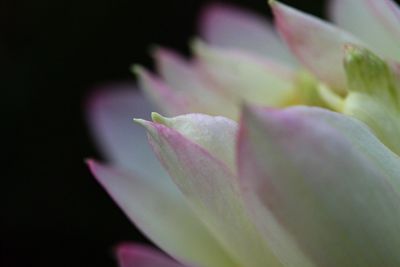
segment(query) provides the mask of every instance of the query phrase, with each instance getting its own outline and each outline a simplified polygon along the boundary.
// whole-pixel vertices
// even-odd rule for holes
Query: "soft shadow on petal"
[[[346,83],[346,78],[342,64],[343,54],[343,48],[344,44],[349,43],[358,44],[362,45],[362,42],[350,34],[341,30],[340,29],[317,18],[299,11],[283,4],[273,1],[271,5],[274,15],[276,24],[279,31],[288,45],[299,60],[303,64],[312,72],[323,81],[331,86],[337,91],[341,93],[345,93]]]
[[[153,248],[146,246],[135,244],[120,244],[116,249],[116,254],[118,261],[120,267],[183,267],[183,265],[169,258],[165,255]]]
[[[277,60],[290,65],[294,65],[295,60],[279,37],[272,25],[264,18],[251,12],[231,6],[220,4],[211,4],[205,8],[200,18],[200,34],[209,44],[224,48],[232,48],[241,50]]]
[[[222,266],[229,267],[233,266],[232,262],[214,238],[189,207],[181,193],[167,176],[157,177],[163,181],[156,181],[153,179],[148,179],[120,169],[103,165],[93,160],[89,160],[88,164],[92,173],[126,214],[137,226],[145,234],[156,244],[166,252],[183,262],[192,264],[196,266],[209,266],[218,267]]]
[[[337,25],[346,30],[354,34],[361,39],[371,45],[374,50],[381,55],[389,59],[393,59],[400,60],[400,12],[395,3],[388,0],[332,0],[330,3],[329,10],[330,16]]]
[[[256,193],[260,202],[296,242],[299,248],[319,266],[336,267],[375,266],[400,266],[400,256],[397,249],[400,245],[400,221],[399,158],[378,141],[365,125],[354,119],[342,115],[317,108],[298,107],[279,111],[250,108],[244,113],[241,127],[241,137],[239,141],[239,165],[241,178],[247,189]],[[380,156],[390,161],[382,160],[376,160]]]

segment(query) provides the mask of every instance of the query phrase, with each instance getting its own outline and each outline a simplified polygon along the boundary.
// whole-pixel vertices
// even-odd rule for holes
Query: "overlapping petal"
[[[375,51],[386,58],[400,60],[400,11],[398,7],[393,1],[389,0],[331,0],[330,15],[335,23],[342,28],[354,34],[372,46]]]
[[[235,145],[237,129],[237,123],[224,117],[218,116],[211,116],[203,114],[190,114],[182,115],[171,118],[163,117],[157,113],[153,113],[152,116],[153,121],[164,125],[178,132],[189,140],[205,149],[215,157],[222,161],[233,171],[235,171]]]
[[[157,48],[154,53],[157,64],[157,69],[160,77],[152,74],[146,70],[140,67],[136,67],[135,71],[138,75],[140,87],[156,105],[161,107],[166,114],[171,115],[175,115],[193,112],[200,112],[231,117],[238,116],[239,111],[237,106],[229,95],[225,94],[214,85],[199,68],[197,62],[191,62],[171,51],[164,48]]]
[[[136,120],[147,129],[150,143],[161,164],[151,154],[138,125],[131,124],[132,117],[148,117],[151,108],[139,93],[122,88],[113,92],[97,94],[90,102],[89,120],[97,139],[115,167],[109,167],[92,160],[87,161],[91,171],[133,222],[159,246],[186,266],[213,267],[249,266],[254,267],[318,267],[353,267],[400,266],[400,205],[400,166],[397,117],[400,113],[397,61],[400,57],[400,10],[392,0],[333,0],[331,10],[335,21],[348,32],[274,1],[270,1],[278,30],[294,55],[311,73],[295,70],[296,66],[269,23],[254,14],[223,5],[212,5],[204,11],[200,25],[203,37],[209,44],[198,41],[193,44],[194,59],[188,60],[164,48],[155,49],[157,76],[141,67],[134,68],[139,78],[139,87],[167,115],[199,112],[227,117],[191,114],[168,118],[153,112],[152,121]],[[135,246],[121,246],[118,252],[122,267],[184,266],[146,248]],[[282,107],[299,104],[321,106],[328,105],[337,111],[350,115],[364,122],[319,108],[298,107],[281,110],[249,107],[244,109],[240,125],[227,118],[237,119],[243,102],[271,107]],[[368,47],[390,60],[388,64],[371,54],[347,54],[348,47]],[[368,65],[361,64],[366,57]]]
[[[293,95],[294,88],[293,84],[294,76],[294,72],[291,68],[266,59],[262,59],[255,57],[250,54],[243,53],[236,50],[222,49],[210,46],[199,41],[194,44],[194,50],[205,70],[212,80],[229,96],[234,97],[238,106],[243,101],[271,106],[284,106]]]
[[[366,49],[350,45],[346,49],[345,66],[348,82],[348,87],[349,93],[345,99],[342,112],[358,119],[364,122],[371,128],[378,138],[394,152],[400,155],[400,143],[398,137],[400,133],[400,87],[387,63]]]
[[[237,49],[247,52],[256,54],[264,58],[271,59],[290,65],[294,64],[295,60],[279,37],[272,25],[266,19],[251,12],[231,6],[219,4],[214,4],[205,8],[200,19],[200,34],[205,40],[209,44],[220,48]]]
[[[239,141],[239,161],[240,176],[248,191],[256,194],[262,206],[274,216],[280,224],[295,241],[304,253],[310,257],[317,266],[396,266],[400,264],[400,258],[396,248],[400,245],[400,222],[399,158],[379,142],[366,126],[355,120],[338,114],[316,108],[299,107],[280,111],[268,111],[260,109],[251,109],[244,113],[241,128],[241,137]]]
[[[349,43],[358,44],[367,46],[356,37],[338,28],[315,17],[308,15],[278,2],[272,1],[271,5],[274,15],[277,28],[293,52],[297,57],[299,61],[323,81],[331,86],[337,91],[341,93],[345,93],[346,81],[344,70],[342,66],[343,50],[344,44]]]
[[[167,175],[150,179],[118,168],[105,166],[95,161],[92,160],[88,161],[91,172],[103,186],[129,218],[156,244],[171,255],[185,263],[202,266],[222,266],[229,267],[233,266],[232,261],[212,235],[190,208],[182,195]]]
[[[132,85],[127,83],[122,84],[114,84],[97,89],[95,93],[88,99],[87,116],[89,125],[96,142],[108,160],[117,165],[126,168],[135,170],[139,175],[146,175],[150,177],[156,177],[165,172],[151,150],[150,145],[142,141],[146,139],[146,135],[141,126],[132,123],[133,117],[150,118],[150,112],[159,110],[151,105],[147,99]]]
[[[199,217],[236,261],[239,266],[282,266],[269,249],[263,243],[254,226],[249,220],[241,197],[236,174],[222,161],[206,149],[207,145],[192,142],[175,130],[157,123],[141,122],[148,129],[151,143],[160,160]]]

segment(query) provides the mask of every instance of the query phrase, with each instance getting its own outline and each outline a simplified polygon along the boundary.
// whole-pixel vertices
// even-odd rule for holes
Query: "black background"
[[[82,160],[88,156],[101,158],[88,133],[84,119],[83,105],[86,97],[94,86],[112,81],[135,81],[128,69],[132,63],[141,63],[151,68],[152,64],[147,52],[149,44],[160,44],[187,53],[187,40],[195,35],[197,14],[202,6],[211,1],[199,0],[138,1],[134,0],[0,0],[0,70],[2,151],[4,168],[1,176],[0,211],[0,266],[50,266],[54,267],[115,266],[112,251],[113,246],[122,240],[134,240],[146,242],[144,237],[136,230],[90,175]],[[283,1],[315,15],[324,16],[324,1],[293,1]],[[269,16],[266,0],[231,0],[226,2],[239,4]]]

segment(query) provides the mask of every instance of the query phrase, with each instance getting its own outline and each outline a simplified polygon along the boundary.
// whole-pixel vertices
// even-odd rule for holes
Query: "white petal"
[[[154,242],[161,248],[168,253],[181,261],[191,265],[219,267],[220,266],[231,267],[233,263],[211,234],[200,221],[187,204],[182,195],[167,175],[158,178],[163,180],[161,182],[145,178],[141,176],[115,168],[108,167],[91,160],[87,162],[93,174],[102,185],[131,220]]]
[[[160,124],[147,122],[141,122],[149,130],[149,138],[156,153],[174,181],[185,196],[199,217],[236,261],[239,266],[282,266],[269,249],[264,246],[252,223],[248,220],[248,216],[243,204],[239,190],[236,176],[224,162],[213,156],[203,148],[187,139],[176,131]]]
[[[194,50],[205,70],[212,80],[223,90],[229,95],[235,98],[238,105],[244,101],[251,103],[270,106],[282,106],[291,98],[293,91],[293,70],[275,62],[270,61],[258,58],[240,51],[229,49],[223,49],[209,46],[199,41],[194,44]]]
[[[247,190],[256,194],[261,204],[280,224],[295,241],[304,253],[310,257],[317,266],[336,267],[375,266],[399,266],[400,256],[397,249],[400,245],[400,163],[399,158],[378,141],[365,125],[351,118],[321,109],[299,107],[280,111],[269,111],[258,109],[253,109],[245,113],[242,126],[240,143],[238,152],[240,173]]]
[[[237,129],[237,123],[224,117],[218,116],[211,116],[203,114],[190,114],[182,115],[171,118],[165,118],[156,113],[153,113],[152,119],[156,122],[164,125],[178,132],[191,141],[197,144],[206,150],[211,154],[225,163],[233,171],[235,171],[235,145]]]
[[[334,22],[342,28],[352,33],[370,45],[378,53],[386,58],[400,60],[400,17],[397,17],[396,13],[400,13],[397,6],[389,1],[385,0],[332,0],[330,8],[330,14]]]
[[[248,11],[230,6],[218,4],[212,4],[205,9],[200,20],[200,28],[201,36],[209,43],[218,47],[227,48],[233,48],[256,54],[265,58],[273,59],[291,65],[295,64],[295,60],[277,34],[271,24],[264,18]]]
[[[343,56],[343,46],[348,43],[363,45],[363,43],[355,37],[350,34],[339,29],[315,17],[306,14],[280,3],[274,1],[271,5],[274,14],[277,27],[279,31],[300,62],[319,78],[339,92],[344,93],[346,86],[346,79],[342,62]]]

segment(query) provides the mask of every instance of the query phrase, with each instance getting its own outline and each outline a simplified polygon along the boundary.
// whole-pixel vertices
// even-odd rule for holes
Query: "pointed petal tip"
[[[151,115],[151,119],[152,117],[153,122],[165,125],[167,122],[168,118],[165,117],[156,112],[152,112]]]
[[[144,119],[138,118],[133,118],[133,122],[138,124],[139,125],[143,127],[147,130],[148,130],[152,127],[149,125],[153,123]]]

